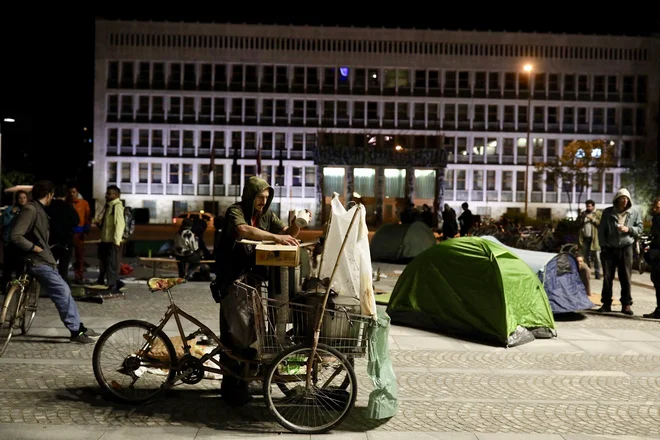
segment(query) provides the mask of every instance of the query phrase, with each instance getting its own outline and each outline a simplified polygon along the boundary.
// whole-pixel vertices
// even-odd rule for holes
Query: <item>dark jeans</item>
[[[582,255],[586,264],[590,267],[594,267],[596,276],[600,276],[601,268],[601,263],[599,255],[597,251],[591,250],[591,247],[593,239],[592,237],[584,237],[583,240]]]
[[[184,256],[176,256],[177,263],[178,269],[179,277],[188,279],[192,276],[194,272],[200,264],[201,258],[198,252],[193,254]]]
[[[102,242],[98,246],[98,255],[100,262],[100,271],[98,280],[100,284],[104,284],[116,289],[119,278],[119,248],[112,243]],[[107,283],[104,282],[107,276]]]
[[[60,275],[65,282],[69,285],[68,271],[69,265],[70,265],[73,253],[73,248],[72,244],[65,246],[59,245],[52,248],[52,252],[53,256],[58,263],[58,267],[57,268]]]
[[[631,294],[631,280],[633,252],[633,244],[623,248],[610,248],[602,247],[600,256],[603,270],[603,286],[601,296],[601,301],[603,305],[611,305],[613,292],[613,283],[616,271],[618,271],[618,275],[621,286],[621,302],[622,306],[634,304]]]

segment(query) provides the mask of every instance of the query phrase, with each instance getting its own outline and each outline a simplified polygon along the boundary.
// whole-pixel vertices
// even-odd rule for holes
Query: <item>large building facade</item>
[[[306,208],[318,213],[317,218],[327,215],[326,205],[335,191],[346,201],[357,198],[366,205],[370,224],[395,221],[406,204],[438,206],[444,203],[456,208],[467,201],[474,213],[493,216],[526,210],[531,217],[555,218],[567,214],[569,197],[574,203],[581,188],[536,171],[534,164],[560,155],[564,146],[576,139],[605,140],[615,148],[617,164],[600,177],[592,176],[581,202],[590,197],[600,205],[610,204],[627,166],[637,161],[654,160],[658,143],[658,107],[660,95],[660,38],[447,31],[108,21],[98,20],[96,34],[94,151],[95,159],[94,198],[100,202],[108,184],[118,185],[128,206],[150,209],[151,222],[170,222],[179,212],[202,210],[221,213],[239,198],[246,178],[259,173],[277,190],[272,209],[284,218],[291,209]]]

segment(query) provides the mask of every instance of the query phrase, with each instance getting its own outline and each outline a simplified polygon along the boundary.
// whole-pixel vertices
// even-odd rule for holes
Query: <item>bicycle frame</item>
[[[176,323],[179,334],[183,342],[184,355],[191,355],[190,350],[190,345],[186,342],[201,334],[213,339],[217,346],[212,352],[206,354],[199,359],[203,365],[208,359],[220,368],[203,366],[204,372],[211,372],[224,375],[228,374],[239,380],[248,381],[263,380],[263,376],[249,376],[247,373],[251,364],[261,364],[259,361],[245,358],[233,354],[231,350],[223,345],[217,335],[207,326],[177,306],[174,302],[170,289],[166,289],[170,302],[165,314],[155,330],[140,351],[146,351],[153,343],[158,333],[163,330],[165,326],[173,316]],[[245,374],[241,376],[235,373],[213,357],[222,352],[234,360],[244,363],[244,370]],[[181,320],[182,317],[200,328],[186,337]],[[189,374],[192,371],[186,370],[178,373],[172,380],[172,384]],[[178,358],[176,367],[178,368]]]

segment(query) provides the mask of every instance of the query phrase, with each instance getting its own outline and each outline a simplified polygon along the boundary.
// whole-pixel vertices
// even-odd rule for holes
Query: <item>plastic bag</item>
[[[234,283],[227,289],[227,293],[220,298],[220,311],[226,321],[229,333],[235,348],[246,349],[250,347],[257,339],[255,327],[254,310],[250,293],[251,287]]]
[[[377,310],[377,319],[374,323],[369,336],[368,355],[367,373],[372,381],[375,388],[370,394],[367,410],[367,417],[370,419],[381,419],[393,417],[398,411],[397,383],[390,356],[389,355],[389,342],[388,338],[390,323],[390,318],[384,310]]]

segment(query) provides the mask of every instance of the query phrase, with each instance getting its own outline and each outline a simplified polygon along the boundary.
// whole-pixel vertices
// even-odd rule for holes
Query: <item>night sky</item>
[[[92,133],[83,131],[84,126],[90,129],[93,116],[93,78],[94,18],[182,21],[325,25],[446,29],[553,32],[562,33],[648,35],[660,31],[660,20],[653,20],[649,9],[619,11],[621,5],[610,7],[600,4],[601,15],[587,18],[558,3],[531,3],[539,7],[543,5],[556,11],[532,10],[526,20],[522,15],[523,8],[507,5],[507,13],[515,13],[516,17],[492,19],[503,12],[501,7],[475,15],[474,8],[462,11],[441,6],[436,12],[413,6],[408,13],[401,10],[401,3],[396,11],[359,10],[352,2],[318,3],[317,7],[326,6],[330,9],[306,16],[283,14],[281,10],[270,14],[259,6],[260,14],[228,11],[218,6],[210,10],[206,4],[195,9],[202,12],[180,12],[181,6],[166,8],[162,2],[151,12],[118,12],[97,5],[96,10],[75,9],[67,7],[44,9],[31,3],[12,12],[4,4],[0,9],[0,117],[14,116],[17,124],[3,124],[3,169],[17,169],[34,173],[37,177],[62,182],[78,173],[81,179],[92,177],[84,171],[92,145],[84,142]],[[35,16],[33,9],[38,9],[39,15]]]

